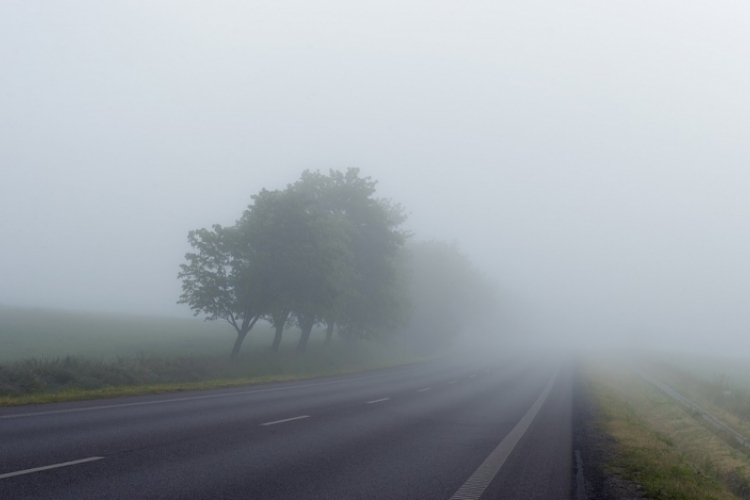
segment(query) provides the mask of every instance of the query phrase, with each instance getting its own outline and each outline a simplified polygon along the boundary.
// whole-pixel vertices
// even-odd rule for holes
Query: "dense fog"
[[[271,2],[4,2],[0,8],[0,305],[187,316],[191,311],[176,302],[181,292],[177,275],[191,229],[234,223],[258,190],[283,188],[304,170],[357,168],[378,181],[378,194],[404,206],[413,241],[453,241],[497,289],[498,307],[491,322],[499,346],[514,345],[700,349],[750,355],[750,141],[750,34],[750,4],[738,1],[544,2],[371,1]]]

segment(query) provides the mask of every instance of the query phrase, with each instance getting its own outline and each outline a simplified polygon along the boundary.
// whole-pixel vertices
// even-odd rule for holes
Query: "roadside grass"
[[[336,340],[327,348],[320,342],[311,342],[306,353],[300,354],[288,349],[275,354],[267,351],[246,353],[233,361],[227,357],[174,357],[153,356],[123,357],[112,360],[96,360],[80,357],[71,357],[48,359],[32,359],[0,366],[0,406],[93,399],[121,396],[228,387],[329,376],[395,366],[423,361],[429,358],[412,355],[393,345]]]
[[[87,399],[226,387],[335,375],[411,363],[426,359],[405,350],[400,344],[370,341],[347,341],[336,338],[329,347],[323,345],[324,331],[314,331],[305,354],[296,354],[295,347],[300,334],[295,328],[287,331],[278,353],[269,352],[273,333],[267,325],[258,325],[245,340],[239,358],[231,362],[229,355],[234,339],[234,332],[228,325],[193,319],[165,318],[6,308],[0,308],[0,406]]]
[[[664,359],[651,358],[643,364],[649,372],[687,397],[750,439],[750,361],[746,359],[690,356],[672,356]]]
[[[612,472],[638,484],[649,499],[750,499],[750,458],[732,447],[687,413],[675,403],[628,370],[616,368],[611,364],[589,362],[585,367],[590,391],[599,409],[600,419],[597,425],[614,440],[614,452],[607,468]]]

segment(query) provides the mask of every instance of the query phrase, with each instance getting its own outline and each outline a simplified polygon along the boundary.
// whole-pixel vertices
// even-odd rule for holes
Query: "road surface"
[[[570,499],[572,479],[571,422],[571,370],[567,365],[528,357],[490,361],[435,362],[331,378],[210,391],[0,409],[0,499],[282,499],[286,500],[315,499]]]

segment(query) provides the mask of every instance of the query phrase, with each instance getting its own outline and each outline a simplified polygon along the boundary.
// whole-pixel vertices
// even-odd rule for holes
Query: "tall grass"
[[[319,343],[311,344],[307,353],[299,354],[291,350],[279,353],[261,352],[248,353],[231,362],[227,356],[203,356],[167,357],[156,355],[144,355],[103,360],[72,356],[47,359],[33,358],[0,366],[0,398],[12,399],[35,394],[53,394],[78,390],[85,391],[143,386],[171,386],[175,388],[212,380],[228,380],[272,378],[290,378],[333,374],[380,367],[403,363],[415,359],[391,346],[360,342],[350,342],[338,340],[327,347]]]
[[[598,360],[587,363],[586,370],[589,389],[597,404],[600,417],[596,424],[610,439],[604,446],[612,448],[604,468],[638,484],[645,498],[660,499],[746,499],[750,460],[685,412],[679,405],[628,370],[616,368],[616,364],[608,364]]]

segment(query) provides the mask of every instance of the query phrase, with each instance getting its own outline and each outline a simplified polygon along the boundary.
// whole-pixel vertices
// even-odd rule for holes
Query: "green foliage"
[[[313,327],[323,321],[328,325],[329,339],[335,323],[340,332],[349,337],[372,337],[385,329],[393,329],[404,322],[407,299],[398,272],[397,257],[407,235],[398,228],[406,218],[398,205],[374,197],[376,182],[368,177],[361,177],[358,168],[343,172],[333,170],[327,175],[305,170],[299,180],[282,191],[263,190],[252,197],[252,202],[236,225],[226,228],[221,226],[189,232],[188,240],[195,251],[187,254],[179,276],[183,281],[183,293],[179,301],[210,320],[223,319],[232,325],[238,334],[232,356],[237,354],[245,336],[260,317],[268,318],[276,328],[275,351],[284,328],[292,320],[302,329],[298,350],[304,350]]]
[[[182,279],[183,292],[178,302],[187,304],[193,310],[195,315],[204,314],[207,320],[221,319],[227,321],[237,332],[237,341],[232,352],[233,357],[237,355],[241,342],[265,310],[266,306],[261,281],[259,277],[261,271],[254,248],[245,241],[241,232],[235,227],[226,228],[215,224],[211,230],[203,229],[192,231],[188,234],[188,241],[196,251],[187,253],[185,257],[187,262],[181,265],[178,278]]]
[[[324,319],[329,325],[335,322],[343,336],[371,338],[404,324],[408,310],[408,300],[399,271],[398,262],[399,252],[409,235],[398,227],[406,220],[402,207],[387,200],[375,198],[377,182],[368,177],[361,177],[359,170],[353,168],[343,172],[333,170],[326,176],[318,172],[305,171],[301,178],[292,188],[314,200],[317,206],[335,220],[340,220],[348,235],[346,242],[352,266],[345,277],[343,291],[333,303],[333,307],[324,313]]]

